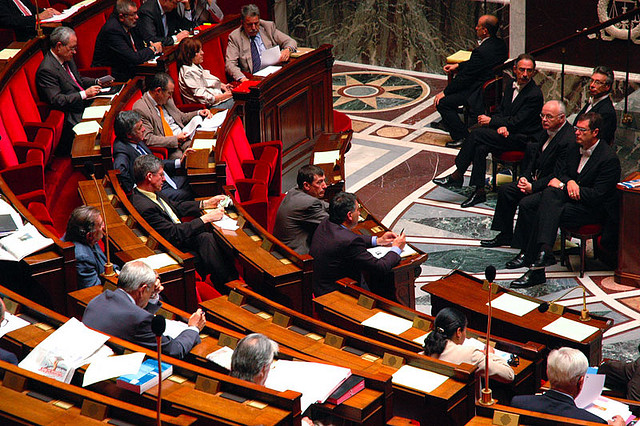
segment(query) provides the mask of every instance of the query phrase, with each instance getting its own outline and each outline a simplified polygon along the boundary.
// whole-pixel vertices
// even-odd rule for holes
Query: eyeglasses
[[[596,80],[592,78],[590,79],[590,83],[592,83],[598,86],[603,86],[607,84],[607,82],[605,81]]]
[[[562,115],[562,114],[555,115],[547,114],[542,114],[541,112],[540,117],[542,119],[550,120],[553,119]]]
[[[577,126],[573,126],[575,131],[581,133],[586,133],[586,132],[591,130],[587,128],[582,128]]]

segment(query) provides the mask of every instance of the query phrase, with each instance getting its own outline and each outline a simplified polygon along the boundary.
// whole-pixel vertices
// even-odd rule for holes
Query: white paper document
[[[332,150],[330,151],[326,151],[314,152],[313,157],[313,165],[322,164],[336,164],[340,157],[340,150]]]
[[[204,119],[201,125],[200,130],[207,131],[213,131],[219,128],[223,123],[226,118],[227,114],[229,110],[225,109],[225,110],[219,112],[215,114],[210,118]]]
[[[104,116],[109,110],[111,106],[107,105],[105,106],[94,106],[86,107],[83,113],[82,118],[83,120],[88,119],[96,119],[101,120]]]
[[[467,346],[473,347],[480,350],[484,352],[486,348],[486,344],[477,339],[473,338],[466,338],[462,345]],[[512,354],[508,352],[494,348],[494,353],[502,358],[506,361],[510,359]]]
[[[136,374],[139,370],[146,354],[139,352],[118,356],[112,356],[100,358],[91,363],[84,373],[83,382],[82,386],[85,387],[97,382],[128,374]]]
[[[20,49],[14,49],[6,48],[0,51],[0,60],[6,60],[10,59],[18,53],[20,52]]]
[[[215,147],[216,141],[217,140],[213,138],[211,139],[194,139],[191,148],[195,149],[196,150],[207,150],[212,151]]]
[[[492,308],[498,309],[518,316],[523,316],[535,309],[539,306],[539,303],[528,300],[511,294],[506,293],[492,300]]]
[[[580,342],[599,330],[598,328],[562,317],[559,318],[542,328],[543,330]]]
[[[101,130],[101,127],[97,121],[84,121],[86,122],[81,122],[77,124],[73,127],[73,131],[78,135],[83,135],[97,133]]]
[[[408,365],[404,365],[392,375],[392,383],[396,384],[427,393],[431,392],[444,383],[449,377],[436,373]]]
[[[331,365],[317,363],[280,360],[276,360],[273,364],[266,381],[265,386],[272,389],[280,391],[292,390],[302,393],[301,402],[301,411],[303,412],[312,404],[318,402],[324,402],[351,374],[350,369]]]
[[[419,344],[424,346],[424,344],[425,340],[429,333],[425,333],[425,334],[421,336],[414,339],[412,340],[415,342]]]
[[[274,65],[280,62],[280,49],[278,45],[274,46],[274,47],[267,49],[263,51],[260,57],[261,62],[261,66],[264,68],[269,66]]]
[[[258,76],[265,77],[280,70],[283,67],[279,66],[273,66],[273,65],[265,68],[257,72],[258,73],[253,73],[254,76]]]
[[[144,258],[136,259],[146,264],[150,267],[155,270],[164,267],[174,265],[178,265],[177,261],[167,253],[161,253],[153,255]]]
[[[193,137],[196,131],[203,121],[203,118],[199,115],[195,115],[190,121],[187,125],[183,127],[182,132],[187,134],[189,139]]]
[[[575,399],[576,407],[583,408],[606,421],[619,414],[628,423],[632,416],[628,405],[618,401],[612,400],[601,395],[603,389],[606,375],[598,374],[586,374],[583,386],[581,392]]]
[[[366,250],[370,253],[376,258],[379,259],[385,256],[391,250],[391,246],[375,246]],[[406,244],[400,255],[402,258],[411,256],[417,252],[410,246]]]
[[[10,332],[21,328],[29,325],[29,322],[21,318],[10,313],[5,311],[4,319],[3,324],[0,328],[0,337],[1,337]]]
[[[232,355],[234,351],[227,346],[225,346],[213,352],[212,352],[206,356],[207,359],[228,370],[231,370],[231,361]]]
[[[181,333],[188,328],[188,324],[181,321],[171,320],[166,320],[166,327],[163,335],[170,337],[174,339]]]
[[[19,261],[28,256],[53,244],[53,240],[49,238],[44,237],[31,223],[27,223],[24,227],[0,239],[0,260]]]
[[[225,214],[220,220],[212,222],[215,225],[219,227],[224,230],[234,231],[238,229],[239,227],[236,220],[232,219],[228,216]]]
[[[412,328],[413,322],[406,319],[383,312],[379,312],[362,322],[362,325],[384,331],[393,334],[398,335]]]

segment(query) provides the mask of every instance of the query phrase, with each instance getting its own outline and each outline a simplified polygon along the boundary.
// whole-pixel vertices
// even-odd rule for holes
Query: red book
[[[348,378],[331,394],[327,400],[327,402],[338,405],[342,403],[365,388],[365,380],[362,376],[352,375]]]

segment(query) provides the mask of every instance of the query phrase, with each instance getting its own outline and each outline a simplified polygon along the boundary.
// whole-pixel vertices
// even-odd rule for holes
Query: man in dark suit
[[[0,360],[16,365],[19,363],[15,354],[4,349],[0,348]],[[5,326],[5,313],[6,309],[2,298],[0,298],[0,322],[1,326]]]
[[[99,94],[101,88],[97,80],[93,78],[83,77],[79,74],[73,57],[77,49],[77,37],[73,29],[63,26],[55,28],[50,37],[51,48],[45,55],[36,73],[36,82],[40,98],[49,104],[55,109],[65,112],[65,122],[59,148],[60,152],[66,153],[70,152],[74,136],[72,128],[81,121],[85,105],[85,100],[90,99]]]
[[[134,164],[134,174],[137,185],[131,196],[131,202],[136,209],[149,224],[153,228],[172,244],[181,250],[195,252],[197,259],[197,268],[203,279],[209,274],[213,284],[223,291],[225,282],[237,279],[238,275],[233,265],[233,261],[221,248],[213,233],[207,229],[206,224],[222,219],[224,213],[218,204],[226,197],[222,195],[199,201],[183,201],[178,203],[171,201],[160,192],[165,179],[162,162],[153,155],[146,155],[136,158]],[[183,222],[179,219],[185,216],[196,217],[188,222]],[[212,209],[209,213],[201,214],[202,209]]]
[[[231,364],[230,375],[234,377],[254,383],[263,386],[267,379],[273,363],[274,357],[279,352],[279,345],[275,342],[264,335],[257,333],[253,333],[247,335],[239,341],[231,357]]]
[[[514,63],[515,82],[508,78],[499,110],[492,116],[482,115],[478,116],[478,123],[481,127],[472,131],[464,143],[455,160],[456,168],[454,173],[442,178],[436,178],[432,182],[445,187],[462,187],[465,170],[473,163],[470,185],[476,188],[469,198],[461,204],[464,209],[486,201],[486,195],[484,190],[486,170],[486,157],[489,152],[496,154],[507,151],[518,150],[524,150],[528,141],[532,138],[537,138],[541,131],[541,125],[539,116],[543,103],[543,94],[532,78],[535,72],[535,61],[529,54],[520,54]]]
[[[341,278],[348,277],[362,283],[361,276],[364,271],[379,274],[388,272],[399,263],[401,253],[405,245],[405,234],[397,235],[392,232],[387,232],[379,237],[370,237],[358,234],[351,230],[357,225],[359,219],[360,207],[354,194],[342,192],[333,197],[329,209],[329,217],[320,223],[313,236],[309,254],[314,257],[313,289],[315,297],[331,292],[336,289],[335,281]],[[377,246],[391,246],[391,250],[379,259],[375,257],[366,249]]]
[[[154,58],[155,54],[162,53],[162,42],[151,42],[147,47],[135,26],[138,20],[138,9],[136,3],[132,0],[118,0],[112,14],[100,31],[96,39],[95,47],[92,64],[93,67],[106,66],[111,67],[113,77],[118,81],[126,82],[135,75],[135,66]]]
[[[305,165],[298,170],[297,181],[298,187],[289,190],[280,205],[276,217],[273,234],[281,241],[299,254],[308,254],[312,236],[319,223],[328,217],[328,203],[323,200],[326,187],[324,172],[320,167],[313,165]]]
[[[520,208],[512,246],[522,249],[520,253],[511,261],[514,267],[531,266],[524,275],[511,283],[511,288],[524,288],[546,282],[545,267],[556,263],[552,250],[559,226],[579,226],[594,223],[603,223],[603,243],[612,234],[616,235],[618,212],[616,185],[620,178],[621,168],[619,159],[609,145],[599,139],[600,117],[597,113],[589,112],[578,118],[575,130],[577,144],[567,149],[565,167],[560,175],[551,179],[547,187],[543,191],[525,198],[519,203]]]
[[[144,142],[144,134],[145,130],[140,114],[135,111],[121,111],[114,121],[114,130],[116,137],[113,147],[114,168],[120,171],[118,178],[124,190],[129,194],[135,186],[134,169],[134,160],[142,155],[153,154]],[[163,169],[165,173],[165,181],[161,191],[168,198],[173,201],[193,200],[195,196],[185,176],[175,174],[179,169],[184,166],[186,157],[189,152],[193,152],[193,149],[186,149],[181,159],[163,161]]]
[[[134,260],[125,264],[118,277],[118,287],[115,291],[107,290],[90,301],[85,310],[82,321],[87,326],[102,332],[152,349],[156,349],[156,337],[151,328],[151,323],[155,313],[159,310],[162,304],[159,300],[159,295],[163,288],[158,275],[154,270],[143,262]],[[162,336],[161,345],[163,354],[180,358],[184,358],[194,346],[200,343],[199,333],[206,323],[205,314],[199,309],[188,319],[188,327],[174,338],[167,336]]]
[[[0,0],[0,28],[13,29],[17,41],[26,41],[36,36],[35,24],[37,15],[40,20],[48,19],[55,15],[61,14],[56,9],[50,8],[42,9],[38,14],[35,7],[30,0]]]
[[[492,15],[483,15],[479,19],[475,29],[480,45],[473,50],[469,59],[459,64],[448,64],[443,67],[445,73],[450,74],[455,72],[455,76],[443,91],[435,95],[434,102],[443,120],[432,124],[433,127],[449,132],[453,141],[447,143],[447,147],[460,147],[468,134],[468,130],[459,117],[458,108],[463,105],[468,106],[472,122],[476,120],[477,116],[484,113],[481,90],[484,83],[494,77],[493,68],[507,60],[507,47],[503,40],[496,36],[498,28],[498,19]]]
[[[600,134],[600,139],[611,145],[615,142],[615,132],[617,128],[617,116],[610,95],[614,79],[614,73],[609,67],[603,66],[598,66],[594,68],[589,84],[589,100],[580,111],[573,124],[577,125],[577,117],[585,113],[590,111],[598,113],[602,118],[602,128]]]
[[[585,355],[577,349],[563,347],[550,351],[547,362],[547,374],[551,389],[540,395],[522,395],[514,396],[511,402],[512,407],[571,418],[575,419],[619,426],[625,425],[624,420],[619,415],[610,420],[606,421],[584,409],[578,408],[574,401],[582,389],[588,366],[588,361]]]
[[[499,231],[498,235],[492,239],[480,241],[482,247],[495,247],[503,245],[510,245],[513,235],[513,221],[519,201],[530,194],[539,192],[546,188],[549,182],[564,166],[567,147],[575,146],[575,136],[573,128],[566,120],[566,106],[560,101],[553,100],[548,102],[543,106],[541,116],[542,126],[545,131],[537,143],[528,143],[523,163],[523,172],[518,181],[499,186],[498,198],[491,229]]]
[[[176,9],[178,0],[148,0],[142,4],[138,12],[140,19],[140,33],[144,42],[160,42],[165,46],[170,46],[179,42],[189,35],[189,30],[193,27],[189,2],[186,0],[179,0],[185,4],[185,17],[180,17]]]

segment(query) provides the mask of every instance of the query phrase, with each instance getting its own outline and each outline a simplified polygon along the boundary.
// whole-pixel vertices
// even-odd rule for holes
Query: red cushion
[[[333,110],[333,131],[337,133],[343,132],[345,131],[352,130],[352,123],[350,118],[345,114],[339,111]]]
[[[22,122],[37,122],[42,120],[35,101],[30,94],[29,84],[25,73],[23,69],[19,69],[12,77],[8,85],[13,99],[16,100],[15,105]]]
[[[78,68],[90,68],[92,62],[96,39],[100,30],[106,22],[104,15],[100,13],[95,15],[79,24],[74,28],[77,35],[78,41],[77,53],[74,58]]]
[[[27,78],[32,97],[37,101],[39,101],[36,82],[36,72],[38,68],[44,57],[42,52],[38,50],[37,52],[28,59],[23,68]]]
[[[583,225],[579,227],[566,227],[565,229],[572,234],[577,235],[575,236],[582,235],[591,235],[598,234],[602,232],[602,224],[586,224],[588,225]]]
[[[133,105],[136,101],[142,97],[142,92],[140,91],[136,91],[136,92],[126,103],[123,109],[123,111],[130,110],[132,109]]]
[[[219,39],[224,37],[218,37],[218,40],[213,40],[204,44],[203,47],[204,54],[203,67],[211,72],[215,76],[219,78],[224,83],[226,83],[225,60],[222,48]]]
[[[498,159],[501,161],[508,162],[519,162],[523,160],[524,156],[524,152],[522,151],[507,151],[498,155]]]
[[[18,164],[18,160],[17,156],[2,122],[0,119],[0,170],[5,168],[14,166]]]
[[[211,299],[221,296],[221,294],[210,285],[205,282],[198,280],[196,283],[196,292],[198,303]]]

